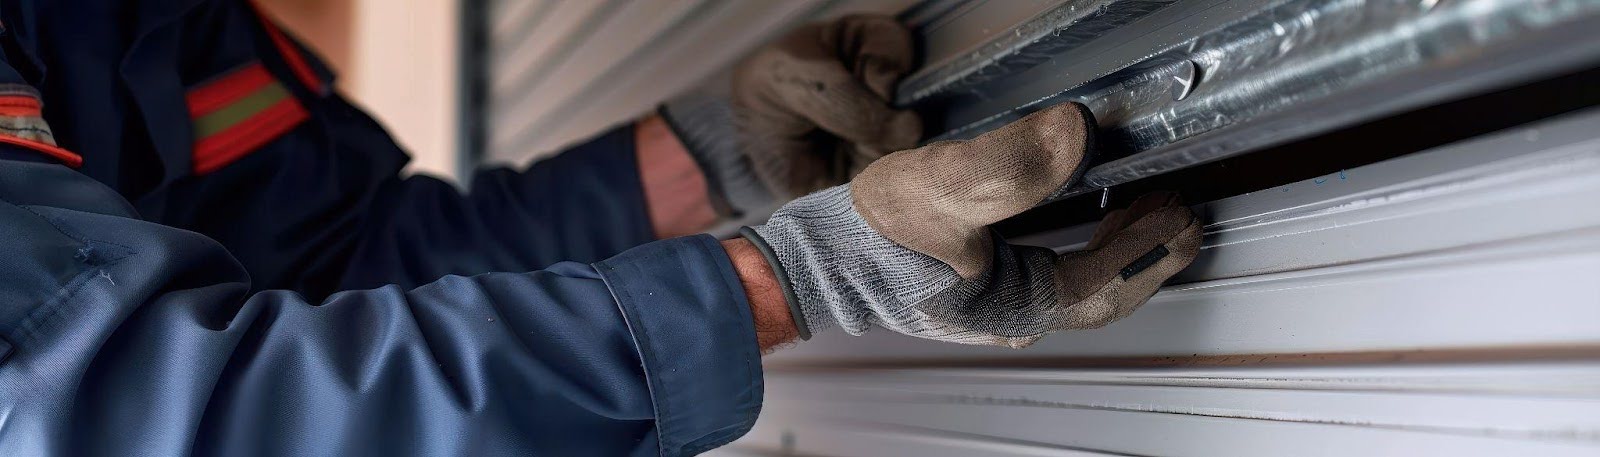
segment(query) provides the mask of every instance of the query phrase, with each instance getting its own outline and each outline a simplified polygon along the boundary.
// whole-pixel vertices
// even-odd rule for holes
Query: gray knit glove
[[[1079,172],[1092,129],[1082,105],[1069,104],[1047,109],[969,141],[943,142],[891,154],[870,165],[852,182],[800,198],[782,207],[767,223],[742,232],[768,256],[785,290],[803,337],[837,325],[856,336],[875,325],[912,336],[959,343],[1024,347],[1051,331],[1100,327],[1129,314],[1197,255],[1201,225],[1173,195],[1143,197],[1130,208],[1109,215],[1087,250],[1058,255],[1045,248],[1009,245],[986,226],[1031,208],[1066,184]]]
[[[770,211],[775,205],[805,194],[845,182],[871,162],[890,152],[915,146],[921,135],[920,119],[912,111],[894,110],[889,105],[895,85],[912,67],[914,56],[910,31],[889,16],[858,15],[800,27],[740,62],[731,74],[665,103],[661,112],[703,169],[718,201],[712,204],[725,216]]]
[[[747,214],[765,214],[781,203],[758,175],[745,150],[750,142],[742,137],[734,122],[734,111],[725,89],[726,81],[692,91],[662,105],[660,113],[696,162],[706,179],[713,209],[722,217],[738,218]]]

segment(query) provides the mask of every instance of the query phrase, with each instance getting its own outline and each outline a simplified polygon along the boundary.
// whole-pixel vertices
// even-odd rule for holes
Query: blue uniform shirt
[[[298,44],[267,22],[245,0],[7,0],[0,7],[0,300],[0,455],[85,454],[349,455],[356,454],[681,455],[731,442],[750,428],[761,406],[761,368],[748,305],[726,255],[714,239],[704,236],[652,242],[629,130],[615,131],[521,172],[493,169],[479,174],[466,194],[430,177],[398,177],[407,159],[378,124],[330,90],[331,74]]]

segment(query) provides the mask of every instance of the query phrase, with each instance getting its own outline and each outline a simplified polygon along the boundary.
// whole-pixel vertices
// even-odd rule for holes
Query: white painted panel
[[[520,150],[541,132],[532,129],[539,120],[551,114],[593,81],[634,56],[635,52],[660,36],[676,29],[689,14],[704,14],[707,9],[719,6],[701,0],[657,0],[636,2],[612,12],[590,37],[567,51],[559,62],[550,62],[549,70],[532,80],[529,89],[506,93],[511,97],[491,107],[490,115],[506,120],[490,132],[488,141],[493,150]]]
[[[1357,379],[1341,368],[1299,369],[1280,379],[1263,377],[1252,369],[1213,370],[1206,379],[1180,375],[1150,376],[1155,370],[1129,376],[1094,376],[1098,370],[1052,371],[991,375],[988,370],[946,370],[933,374],[882,372],[870,375],[826,376],[775,373],[776,378],[794,382],[778,384],[773,393],[786,398],[867,404],[879,402],[945,404],[980,404],[1223,417],[1417,430],[1433,433],[1476,434],[1491,430],[1496,436],[1541,439],[1600,440],[1600,392],[1593,383],[1600,374],[1600,364],[1553,364],[1549,366],[1515,364],[1511,365],[1463,365],[1440,371],[1431,367],[1386,369],[1401,376]],[[1516,377],[1499,378],[1492,375],[1521,369],[1592,383],[1581,389],[1557,391],[1518,388]],[[1447,388],[1453,376],[1480,376],[1472,381],[1494,380],[1505,384],[1489,386],[1487,391]],[[1440,385],[1421,387],[1403,378],[1408,372],[1429,373]]]
[[[503,94],[517,90],[520,86],[532,84],[542,69],[550,66],[562,50],[576,45],[587,39],[595,25],[604,20],[609,10],[621,4],[621,0],[590,1],[584,0],[553,0],[549,12],[528,18],[531,22],[524,25],[527,34],[508,34],[503,37],[506,41],[497,41],[491,44],[490,75],[490,94]],[[491,110],[499,100],[498,97],[490,97]],[[512,28],[512,24],[504,24],[499,28]]]
[[[768,407],[803,413],[809,420],[791,424],[786,428],[799,455],[864,455],[853,450],[839,449],[836,430],[847,427],[861,433],[878,433],[961,439],[975,443],[1027,443],[1036,447],[1058,446],[1087,451],[1139,455],[1226,456],[1251,455],[1284,456],[1418,455],[1485,456],[1533,455],[1593,456],[1600,448],[1583,442],[1427,432],[1395,428],[1128,411],[1111,411],[977,404],[942,404],[876,402],[865,408],[859,403],[817,402],[792,402],[782,399],[769,402]],[[765,427],[753,432],[747,447],[773,441]],[[911,452],[898,452],[890,448],[877,455],[930,455]],[[957,448],[931,455],[965,455]],[[778,430],[779,446],[784,430]]]
[[[1014,457],[1035,456],[1063,457],[1123,455],[1053,444],[970,436],[959,432],[941,431],[934,433],[916,429],[891,427],[852,427],[846,423],[834,425],[817,423],[799,431],[789,429],[773,444],[744,441],[705,454],[711,456],[761,456],[784,455],[847,456],[911,456],[926,457],[949,456],[972,457]],[[807,437],[802,448],[799,440],[800,432]],[[803,449],[804,454],[794,453]],[[763,433],[763,429],[752,433]]]
[[[887,449],[869,455],[965,455],[968,449],[1001,449],[996,455],[1034,455],[1057,450],[1145,455],[1409,455],[1425,451],[1430,455],[1587,455],[1600,450],[1600,362],[1583,362],[1292,368],[1229,368],[1141,370],[1005,370],[971,369],[861,371],[831,374],[769,373],[764,417],[750,436],[736,445],[751,449],[785,449],[805,455],[866,455],[858,449]],[[878,448],[884,441],[897,446],[907,441],[939,447],[903,453],[896,447]],[[841,441],[843,435],[875,437]]]

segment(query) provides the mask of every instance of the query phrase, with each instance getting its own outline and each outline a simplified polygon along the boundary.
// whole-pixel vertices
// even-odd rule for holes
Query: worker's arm
[[[532,268],[547,259],[587,259],[630,242],[698,233],[719,220],[769,213],[781,203],[805,193],[841,183],[883,154],[914,146],[921,132],[915,112],[893,110],[889,104],[894,84],[911,69],[913,56],[910,32],[887,16],[850,16],[825,24],[804,26],[742,61],[732,76],[668,103],[660,113],[614,130],[520,173],[502,169],[480,173],[464,196],[430,178],[411,178],[382,190],[371,213],[375,217],[344,273],[343,287],[364,287],[391,282],[425,280],[440,274]]]
[[[444,275],[539,269],[560,260],[594,262],[659,237],[689,234],[708,228],[708,186],[739,198],[759,194],[719,185],[735,177],[754,183],[757,172],[775,167],[730,171],[719,164],[751,154],[786,160],[805,153],[797,139],[817,136],[785,129],[847,124],[858,138],[882,127],[860,119],[855,109],[865,102],[887,110],[885,95],[864,88],[885,86],[883,76],[904,73],[906,61],[891,71],[879,65],[859,65],[872,85],[856,82],[839,56],[824,56],[817,70],[802,73],[830,80],[830,92],[781,93],[833,101],[805,114],[822,120],[771,119],[746,130],[728,122],[694,123],[729,139],[736,133],[773,142],[743,142],[743,148],[690,156],[702,142],[684,140],[656,116],[612,130],[525,169],[494,168],[478,171],[465,189],[425,176],[405,176],[400,172],[408,158],[376,122],[330,89],[332,81],[304,81],[301,75],[331,75],[284,33],[274,33],[244,1],[204,1],[182,30],[204,31],[186,42],[207,42],[206,48],[185,51],[204,57],[182,81],[138,82],[141,97],[171,101],[210,92],[210,85],[231,80],[250,62],[260,62],[274,82],[290,90],[310,118],[253,148],[226,151],[235,159],[176,180],[159,194],[136,199],[143,218],[200,232],[222,243],[250,271],[258,289],[281,288],[319,298],[340,290],[370,288],[388,284],[414,288]],[[833,41],[856,42],[848,37],[860,29],[847,20],[812,42],[783,42],[785,56]],[[181,117],[148,120],[157,135],[198,130],[189,110],[173,112]],[[133,75],[173,72],[172,63],[157,59],[126,59]],[[765,93],[782,79],[768,72],[739,80],[747,92]],[[165,162],[184,164],[190,151],[179,138],[177,147],[161,151]],[[37,29],[65,30],[75,18],[59,10],[60,21]],[[896,141],[908,144],[916,138],[915,129],[897,129]],[[767,107],[749,112],[764,119],[788,109]],[[909,42],[901,28],[900,36],[898,53],[909,59]],[[47,100],[57,113],[70,113],[74,104]],[[105,146],[90,157],[95,164],[107,164]],[[249,100],[242,99],[216,111],[225,114]],[[898,113],[893,119],[915,123],[912,113]],[[157,95],[167,87],[183,88],[185,92]],[[54,80],[62,81],[70,69],[57,69]],[[156,47],[162,41],[142,40],[142,47]],[[871,63],[872,53],[852,53]],[[59,114],[52,122],[76,120]],[[800,175],[809,183],[821,176]]]
[[[643,193],[650,224],[655,235],[661,238],[666,238],[701,233],[716,224],[720,218],[712,205],[711,190],[703,172],[688,149],[660,115],[650,115],[633,125],[636,139],[635,151],[638,161]]]
[[[637,148],[640,132],[633,125],[615,129],[523,169],[496,167],[477,170],[465,189],[429,176],[400,176],[397,160],[389,175],[357,189],[365,198],[337,199],[338,213],[354,222],[346,225],[328,225],[319,229],[348,242],[344,250],[310,250],[300,255],[328,263],[338,280],[319,291],[314,279],[288,276],[286,286],[314,293],[391,284],[415,287],[447,274],[468,275],[494,271],[523,271],[541,268],[559,261],[593,262],[660,237],[652,223],[646,188],[647,177],[661,188],[660,169],[643,174],[640,161],[671,156],[652,149],[647,157]],[[353,156],[404,157],[371,121],[345,123],[335,119],[328,132],[336,136],[368,136],[345,143]],[[250,259],[270,262],[281,256],[273,244],[252,236],[245,220],[236,222],[240,236],[228,238],[229,247]],[[337,181],[327,182],[317,176],[337,174],[342,164],[330,163],[306,171],[305,180],[327,188],[318,194],[338,195]],[[351,117],[366,117],[352,108]]]
[[[200,234],[140,220],[115,192],[61,165],[15,160],[42,156],[37,151],[0,144],[0,309],[0,409],[7,411],[0,454],[203,454],[230,455],[424,454],[675,455],[697,452],[726,442],[747,431],[760,408],[762,387],[757,332],[762,311],[753,314],[728,253],[714,239],[702,236],[649,243],[592,265],[562,262],[543,271],[445,277],[416,288],[383,287],[342,292],[314,302],[290,291],[250,292],[250,277],[222,246]]]

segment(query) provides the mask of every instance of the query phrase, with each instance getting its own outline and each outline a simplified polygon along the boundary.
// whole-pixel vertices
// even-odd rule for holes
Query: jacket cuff
[[[760,410],[763,391],[761,361],[749,304],[731,263],[721,245],[712,236],[700,235],[655,242],[637,247],[594,265],[603,277],[620,308],[639,352],[656,415],[656,427],[662,455],[694,454],[731,442],[750,430]]]

